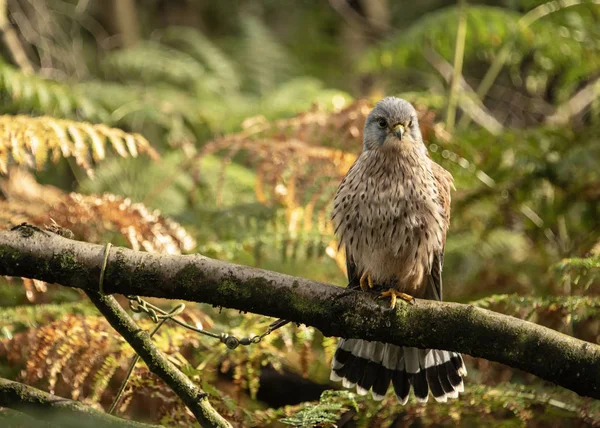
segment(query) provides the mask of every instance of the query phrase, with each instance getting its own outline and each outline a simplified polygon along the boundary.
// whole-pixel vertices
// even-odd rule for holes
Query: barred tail
[[[333,361],[330,379],[334,381],[341,381],[345,388],[356,387],[358,395],[366,395],[370,389],[375,400],[383,399],[391,382],[399,402],[403,404],[407,402],[411,384],[416,398],[419,402],[427,402],[429,391],[437,402],[446,402],[448,398],[456,398],[460,392],[464,392],[463,377],[467,374],[461,354],[455,352],[407,347],[355,339],[340,339]]]

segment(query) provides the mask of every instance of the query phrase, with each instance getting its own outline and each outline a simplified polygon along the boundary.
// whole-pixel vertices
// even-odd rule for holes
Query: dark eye
[[[384,128],[387,127],[387,121],[384,119],[378,119],[377,123],[380,128]]]
[[[413,120],[411,120],[413,119],[409,120],[407,127],[410,128],[411,128],[413,124]]]

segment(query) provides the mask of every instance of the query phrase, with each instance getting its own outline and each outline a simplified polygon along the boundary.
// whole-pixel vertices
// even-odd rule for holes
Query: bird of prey
[[[398,298],[412,303],[414,297],[442,301],[442,268],[445,244],[450,215],[450,190],[454,187],[452,175],[430,159],[422,139],[415,109],[409,102],[395,97],[387,97],[377,103],[365,122],[363,150],[341,183],[335,196],[332,218],[336,233],[346,253],[349,286],[367,290],[376,286],[386,289],[379,297],[390,297],[392,309]],[[375,400],[383,399],[391,382],[398,400],[403,404],[407,402],[411,384],[417,401],[427,402],[430,390],[435,400],[445,402],[449,398],[455,398],[464,390],[463,381],[466,371],[461,355],[455,352],[407,347],[355,339],[340,339],[332,364],[331,380],[342,381],[345,388],[356,388],[358,394],[365,395],[370,389]]]

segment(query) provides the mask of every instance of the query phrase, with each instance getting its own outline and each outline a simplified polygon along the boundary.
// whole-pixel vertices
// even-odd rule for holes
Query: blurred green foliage
[[[93,179],[64,159],[36,175],[39,182],[86,194],[110,193],[130,198],[177,220],[199,243],[195,250],[208,256],[342,285],[346,279],[334,260],[333,234],[327,227],[328,205],[340,179],[331,169],[339,160],[337,149],[352,157],[361,150],[361,105],[353,100],[399,94],[419,107],[431,157],[454,175],[456,187],[444,266],[444,297],[518,316],[594,343],[600,342],[600,134],[598,78],[600,71],[600,7],[597,2],[520,0],[470,3],[467,9],[467,35],[462,74],[467,84],[477,92],[493,66],[498,74],[481,100],[485,113],[500,122],[504,130],[498,137],[470,120],[467,108],[460,109],[457,131],[450,137],[442,129],[449,88],[427,54],[430,49],[452,64],[459,11],[452,1],[386,2],[389,30],[369,31],[367,22],[340,15],[327,2],[308,0],[291,2],[183,1],[137,2],[138,42],[131,46],[119,46],[112,8],[107,3],[48,0],[33,8],[28,0],[10,0],[8,10],[36,74],[20,72],[5,46],[0,64],[1,113],[43,115],[101,123],[144,135],[161,154],[161,161],[112,157],[94,165]],[[348,392],[326,391],[330,359],[336,342],[307,327],[289,326],[257,345],[230,351],[206,338],[167,325],[155,339],[194,380],[202,383],[218,410],[239,426],[330,425],[340,421],[362,427],[419,424],[441,426],[582,426],[600,423],[599,404],[502,365],[469,358],[466,393],[452,403],[422,405],[412,400],[403,408],[391,396],[381,403]],[[80,295],[53,285],[31,301],[17,280],[0,283],[0,374],[37,382],[47,389],[52,378],[65,396],[75,392],[57,373],[73,371],[96,345],[105,360],[91,364],[77,392],[85,402],[107,408],[116,392],[130,354],[115,335],[86,343],[83,331],[91,325],[107,328]],[[193,423],[176,398],[143,367],[137,367],[121,414],[171,425]],[[245,336],[263,331],[269,320],[253,315],[193,304],[186,315],[210,329]],[[548,118],[584,89],[592,100],[562,123],[551,125]],[[45,327],[53,323],[58,347],[44,342]],[[38,357],[14,356],[17,346],[38,351]],[[365,17],[364,0],[351,2],[354,12]],[[221,142],[220,150],[203,153],[212,142]],[[28,360],[37,362],[39,371],[26,372]],[[0,409],[0,421],[16,416]],[[51,22],[32,29],[26,23]],[[149,416],[139,409],[158,409]],[[323,150],[319,159],[310,149]],[[284,393],[276,385],[291,385]],[[11,198],[4,189],[0,198]]]

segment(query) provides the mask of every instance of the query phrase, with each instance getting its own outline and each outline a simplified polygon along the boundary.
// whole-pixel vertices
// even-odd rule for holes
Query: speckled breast
[[[400,291],[415,292],[421,287],[425,275],[430,271],[434,252],[441,249],[444,229],[441,208],[438,202],[438,192],[428,159],[409,159],[399,156],[390,156],[377,151],[365,151],[357,160],[340,185],[335,197],[332,218],[336,232],[349,257],[355,262],[360,273],[369,272],[374,281],[380,284],[392,282]]]

